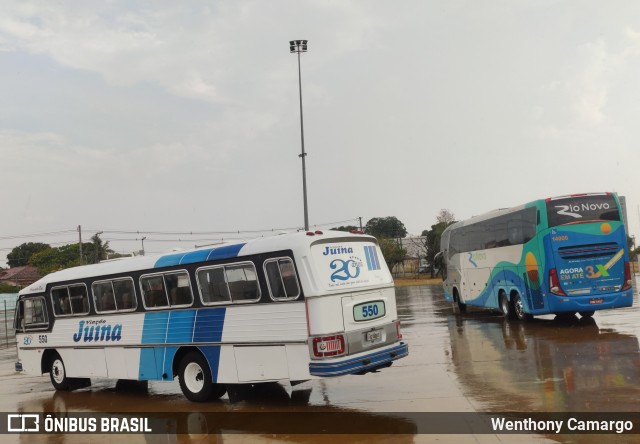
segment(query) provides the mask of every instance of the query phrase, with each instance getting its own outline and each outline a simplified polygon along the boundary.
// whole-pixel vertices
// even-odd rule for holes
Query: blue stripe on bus
[[[222,307],[223,308],[200,309],[197,314],[193,336],[193,342],[220,342],[222,337],[223,328],[226,311],[226,308]]]
[[[196,310],[183,310],[177,311],[170,312],[170,314],[167,331],[166,342],[167,344],[172,343],[187,343],[192,341],[194,324],[194,320],[196,315]]]
[[[341,361],[330,360],[318,362],[311,362],[309,365],[310,374],[316,376],[322,376],[327,377],[334,376],[338,376],[357,373],[385,365],[395,360],[399,359],[408,355],[408,345],[402,342],[392,347],[381,350],[376,350],[368,354],[354,358]]]
[[[376,247],[372,246],[365,246],[365,252],[367,264],[369,270],[380,270],[380,264],[378,259]]]
[[[141,341],[142,344],[152,344],[165,343],[167,332],[167,328],[170,312],[166,311],[161,312],[149,312],[145,313]]]
[[[218,375],[220,356],[220,346],[202,346],[198,349],[203,353],[209,364],[212,376],[212,380],[214,383],[218,381]]]
[[[240,250],[244,247],[245,243],[229,245],[219,247],[194,251],[186,253],[176,253],[160,257],[154,265],[154,268],[158,268],[207,261],[232,258],[237,257]]]
[[[368,246],[364,246],[365,257],[367,264],[368,270],[371,270],[372,268],[370,253],[369,247]]]
[[[204,342],[220,342],[222,337],[226,307],[191,310],[152,312],[147,312],[144,317],[141,344],[164,344]],[[166,380],[173,380],[173,360],[178,349],[177,346],[157,346],[140,349],[140,361],[138,379],[143,380],[163,380],[162,374],[167,375]],[[199,348],[207,360],[211,369],[213,381],[217,381],[219,365],[220,346],[200,346]]]

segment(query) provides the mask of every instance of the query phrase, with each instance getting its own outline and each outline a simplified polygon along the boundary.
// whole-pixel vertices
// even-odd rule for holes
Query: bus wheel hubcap
[[[64,374],[64,367],[61,361],[59,360],[55,360],[52,367],[54,380],[58,383],[62,383],[64,379],[65,375]]]
[[[201,391],[204,385],[204,374],[202,368],[196,362],[191,362],[185,367],[184,374],[184,382],[187,388],[193,393],[197,393]]]

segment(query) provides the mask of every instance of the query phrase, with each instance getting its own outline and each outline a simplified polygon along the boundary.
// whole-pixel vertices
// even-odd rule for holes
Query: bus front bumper
[[[402,342],[367,353],[363,353],[357,356],[347,356],[342,358],[320,361],[311,362],[309,366],[310,374],[314,376],[327,377],[351,374],[362,374],[376,370],[381,368],[390,366],[392,362],[408,355],[408,345]]]

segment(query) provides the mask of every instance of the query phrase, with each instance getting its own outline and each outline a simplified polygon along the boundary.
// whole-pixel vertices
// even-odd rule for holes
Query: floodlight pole
[[[299,85],[300,124],[301,134],[301,153],[299,156],[302,161],[303,193],[304,213],[304,228],[307,232],[309,230],[308,211],[306,177],[306,163],[305,161],[306,155],[304,144],[303,114],[301,82],[301,73],[300,54],[303,52],[307,52],[307,40],[296,40],[294,41],[290,41],[290,53],[296,53],[298,61]]]

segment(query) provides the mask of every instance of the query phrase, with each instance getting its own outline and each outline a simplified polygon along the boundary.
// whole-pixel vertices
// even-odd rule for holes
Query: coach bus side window
[[[71,308],[70,298],[67,287],[59,287],[51,289],[51,295],[54,312],[55,316],[68,316],[73,314]]]
[[[125,311],[134,310],[137,308],[137,304],[133,280],[130,278],[112,280],[117,310],[120,311]]]
[[[221,266],[202,268],[197,271],[197,278],[202,302],[206,305],[234,302],[253,302],[260,299],[260,290],[258,285],[257,276],[253,263],[242,263]]]
[[[143,293],[144,303],[147,308],[160,308],[169,306],[163,278],[162,274],[153,276],[144,276],[140,278],[141,285]]]
[[[213,304],[229,302],[232,300],[231,299],[225,277],[224,271],[224,267],[220,266],[220,267],[209,268],[198,270],[197,275],[197,279],[202,301],[205,304]]]
[[[89,306],[87,290],[84,285],[73,285],[69,287],[69,293],[72,312],[74,315],[85,314],[89,314]]]
[[[112,312],[116,310],[115,300],[112,285],[110,281],[106,281],[104,282],[94,282],[92,285],[92,292],[93,294],[96,312],[100,313],[105,312]]]
[[[260,298],[260,294],[255,267],[251,264],[241,264],[237,265],[225,266],[225,271],[230,294],[233,302],[242,302],[255,301]]]
[[[298,284],[293,263],[290,258],[283,258],[270,260],[265,262],[264,267],[271,296],[275,300],[292,300],[297,299],[300,294],[300,290]]]
[[[189,279],[187,272],[181,272],[183,271],[175,273],[168,273],[164,275],[165,281],[169,295],[170,306],[182,306],[191,305],[193,301]]]

